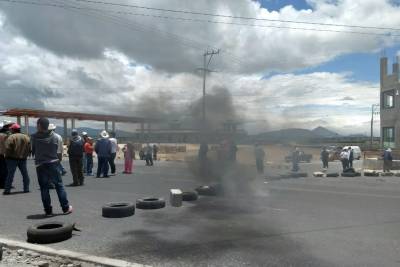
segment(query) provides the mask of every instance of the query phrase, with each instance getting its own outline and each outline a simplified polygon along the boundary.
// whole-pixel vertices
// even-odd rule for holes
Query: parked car
[[[350,146],[353,151],[354,160],[355,159],[360,160],[362,156],[362,152],[359,146]]]
[[[305,151],[299,151],[300,155],[299,153],[299,162],[305,162],[310,163],[312,158],[312,154],[307,154],[303,152]],[[289,155],[285,157],[285,161],[289,163],[290,162],[292,162],[292,154]]]

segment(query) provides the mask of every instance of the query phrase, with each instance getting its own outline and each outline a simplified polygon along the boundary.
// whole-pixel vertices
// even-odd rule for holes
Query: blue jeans
[[[13,159],[6,159],[6,161],[8,173],[5,184],[5,190],[6,192],[10,192],[12,185],[16,168],[18,167],[21,173],[23,178],[23,182],[24,192],[28,192],[29,190],[30,179],[28,174],[27,167],[27,160],[25,159],[17,159],[19,160]]]
[[[97,177],[100,177],[101,174],[103,174],[103,176],[108,176],[108,172],[109,168],[108,163],[109,165],[109,157],[98,157],[98,164],[97,173]]]
[[[49,187],[50,183],[53,183],[55,187],[62,210],[65,212],[69,209],[69,203],[67,197],[59,170],[59,165],[58,161],[53,163],[47,163],[41,165],[36,168],[38,180],[40,186],[42,202],[44,207],[46,214],[51,214],[52,212],[51,200],[49,192]]]
[[[93,155],[91,154],[85,154],[86,160],[87,165],[86,166],[87,174],[92,174],[93,164]]]

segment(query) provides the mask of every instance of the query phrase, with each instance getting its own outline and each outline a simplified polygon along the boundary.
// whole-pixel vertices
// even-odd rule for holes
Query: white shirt
[[[57,138],[58,140],[58,144],[57,153],[59,154],[63,154],[64,150],[63,144],[63,140],[61,136],[58,134],[54,132],[54,134]]]
[[[340,155],[340,158],[343,159],[349,159],[350,155],[347,151],[342,151]]]
[[[116,153],[118,150],[118,146],[117,139],[115,138],[109,138],[109,139],[111,143],[111,153]]]

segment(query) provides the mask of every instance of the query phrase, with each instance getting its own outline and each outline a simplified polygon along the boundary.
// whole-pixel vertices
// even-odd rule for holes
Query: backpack
[[[82,140],[76,141],[72,141],[71,139],[69,148],[68,153],[71,156],[82,157],[83,155],[83,142]]]

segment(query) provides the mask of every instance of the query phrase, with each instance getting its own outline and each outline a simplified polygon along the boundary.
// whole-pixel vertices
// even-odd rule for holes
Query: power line
[[[151,10],[164,12],[177,13],[206,16],[226,18],[246,20],[278,22],[313,25],[343,27],[355,28],[370,29],[385,30],[400,31],[400,28],[383,27],[369,26],[358,25],[340,24],[331,23],[313,22],[302,21],[288,20],[272,19],[251,17],[239,16],[228,15],[222,14],[216,14],[205,12],[201,12],[182,10],[159,8],[144,6],[128,4],[114,3],[102,1],[90,0],[69,0],[71,1],[84,2],[89,3],[106,5],[123,7],[127,7],[139,9]]]
[[[214,24],[220,24],[238,26],[265,28],[285,29],[294,30],[337,33],[352,34],[371,36],[400,37],[400,34],[389,33],[387,32],[383,33],[375,32],[357,31],[339,30],[331,29],[309,28],[298,27],[277,25],[269,25],[253,24],[233,22],[222,21],[218,21],[206,19],[185,18],[181,17],[174,17],[159,15],[140,13],[135,13],[126,11],[110,10],[101,9],[88,7],[77,7],[77,6],[61,4],[43,3],[21,0],[0,0],[0,2],[16,3],[23,4],[28,4],[33,5],[75,9],[84,10],[103,12],[120,14],[127,15],[149,17],[173,20],[194,22],[198,22]],[[94,2],[89,0],[75,0],[73,1],[90,2]],[[313,23],[313,25],[326,26],[323,24]],[[400,31],[400,29],[390,29],[396,31]],[[363,27],[365,28],[372,29],[371,27]],[[389,28],[385,28],[385,30],[390,30]],[[114,5],[114,3],[108,3]]]

